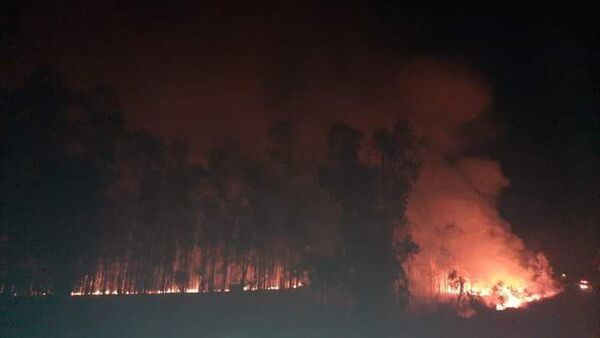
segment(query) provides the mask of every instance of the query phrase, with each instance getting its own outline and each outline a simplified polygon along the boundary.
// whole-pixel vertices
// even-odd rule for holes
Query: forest
[[[418,251],[418,245],[409,236],[405,219],[406,197],[417,177],[422,158],[423,141],[404,120],[368,133],[342,122],[329,125],[325,157],[311,164],[296,153],[297,137],[294,119],[272,121],[263,155],[247,157],[237,144],[223,144],[207,150],[198,158],[185,143],[165,140],[145,132],[128,128],[114,92],[106,86],[84,91],[71,89],[62,78],[51,70],[39,69],[19,88],[0,88],[1,163],[0,172],[0,294],[5,297],[40,296],[66,297],[70,295],[217,292],[310,288],[319,302],[327,302],[333,293],[367,310],[385,304],[405,304],[409,296],[408,283],[401,263]]]

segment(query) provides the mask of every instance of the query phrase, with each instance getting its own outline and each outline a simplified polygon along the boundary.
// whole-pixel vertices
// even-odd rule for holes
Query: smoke
[[[408,231],[421,250],[407,264],[411,292],[419,300],[433,299],[445,292],[452,272],[482,289],[491,289],[499,285],[522,292],[520,303],[529,295],[544,296],[556,292],[551,277],[552,271],[544,255],[527,250],[522,240],[511,231],[509,223],[500,216],[496,204],[499,197],[510,182],[503,174],[500,164],[492,159],[472,155],[480,144],[496,136],[498,130],[490,121],[489,115],[493,101],[491,88],[477,71],[459,62],[426,58],[408,58],[392,61],[370,55],[367,59],[380,61],[376,63],[349,62],[343,72],[337,73],[322,60],[316,68],[308,68],[304,73],[306,86],[287,102],[292,111],[303,112],[294,120],[298,142],[298,157],[302,162],[317,163],[325,147],[328,126],[334,122],[343,121],[368,133],[381,126],[390,126],[399,119],[408,120],[415,130],[425,141],[424,161],[418,178],[409,196],[407,209]],[[508,301],[503,299],[490,305],[504,304]]]
[[[368,132],[382,126],[390,126],[400,119],[406,119],[426,141],[426,154],[421,173],[410,196],[407,213],[411,234],[421,249],[409,266],[413,291],[432,290],[426,277],[435,281],[434,273],[456,269],[469,278],[492,284],[500,280],[528,287],[540,286],[539,280],[551,272],[544,258],[527,251],[520,239],[511,232],[509,224],[497,213],[496,200],[509,183],[497,161],[467,155],[482,139],[495,136],[486,116],[492,105],[492,90],[473,69],[458,62],[414,56],[412,39],[420,39],[406,29],[405,36],[392,38],[406,49],[386,45],[387,34],[378,35],[378,25],[357,7],[342,11],[337,7],[311,6],[281,6],[268,13],[220,3],[198,9],[172,8],[139,15],[137,8],[93,10],[55,5],[70,9],[73,20],[64,22],[62,10],[41,20],[40,27],[61,27],[61,33],[51,40],[33,31],[24,31],[24,41],[30,41],[21,53],[26,66],[38,63],[38,56],[62,71],[76,85],[86,87],[98,82],[112,84],[119,94],[130,125],[168,139],[188,141],[197,157],[221,143],[240,143],[245,156],[264,157],[269,123],[291,117],[297,142],[294,156],[298,162],[315,167],[326,154],[326,136],[330,123],[342,121]],[[108,12],[110,19],[106,25],[81,25],[77,18],[84,18],[88,22],[104,22]],[[25,20],[40,22],[35,15],[26,15]],[[80,10],[92,17],[76,15]]]
[[[407,214],[410,224],[410,232],[414,239],[420,246],[420,252],[411,263],[413,268],[422,269],[431,269],[442,274],[455,270],[463,276],[482,285],[493,286],[499,282],[518,287],[526,288],[533,292],[544,292],[544,287],[550,287],[548,277],[551,272],[543,256],[537,256],[526,250],[522,241],[510,231],[510,225],[501,218],[496,209],[496,200],[502,190],[508,185],[508,181],[503,175],[497,162],[487,159],[471,157],[463,157],[456,161],[432,160],[426,163],[411,194]],[[420,279],[411,281],[416,293],[426,293],[427,280]]]
[[[412,258],[406,266],[413,295],[420,301],[436,297],[447,288],[449,274],[454,273],[481,288],[492,288],[500,283],[510,288],[525,290],[529,294],[543,295],[554,292],[550,268],[544,255],[528,251],[520,238],[511,232],[510,225],[498,212],[496,202],[503,190],[509,186],[509,181],[503,174],[499,163],[491,159],[467,155],[469,151],[479,140],[468,135],[465,128],[476,121],[484,121],[492,101],[490,91],[485,85],[465,69],[448,71],[430,64],[425,69],[422,65],[413,69],[414,78],[406,83],[404,90],[409,97],[409,119],[426,140],[427,146],[425,158],[419,177],[410,194],[406,215],[409,222],[409,232],[420,248],[419,253]],[[494,133],[486,132],[487,136],[492,137]]]

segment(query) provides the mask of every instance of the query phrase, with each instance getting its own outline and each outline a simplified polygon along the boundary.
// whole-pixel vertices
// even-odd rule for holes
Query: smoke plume
[[[408,102],[415,106],[408,118],[426,140],[426,157],[418,179],[409,197],[407,216],[411,236],[421,249],[406,266],[413,295],[419,300],[431,300],[452,289],[452,278],[461,278],[460,290],[452,293],[474,292],[485,294],[495,287],[506,287],[528,295],[543,296],[554,292],[554,287],[550,276],[552,272],[544,255],[528,251],[521,239],[511,232],[510,224],[500,216],[496,206],[497,199],[504,189],[509,186],[509,181],[503,174],[499,163],[491,159],[468,155],[468,148],[478,141],[465,136],[465,127],[473,122],[485,121],[485,116],[491,104],[491,95],[486,86],[464,71],[433,71],[429,66],[424,72],[421,66],[421,72],[416,72],[413,81],[407,82],[405,90],[411,98]],[[504,297],[499,303],[508,301]]]

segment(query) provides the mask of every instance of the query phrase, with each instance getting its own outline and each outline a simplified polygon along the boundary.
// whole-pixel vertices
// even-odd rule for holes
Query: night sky
[[[470,133],[486,134],[468,152],[497,159],[512,184],[501,197],[500,211],[530,248],[546,252],[553,266],[560,271],[586,271],[600,244],[598,155],[599,150],[598,49],[600,34],[594,28],[599,5],[535,10],[436,8],[433,4],[426,10],[410,10],[401,4],[378,2],[355,2],[345,6],[236,4],[230,1],[199,5],[181,4],[177,1],[149,1],[136,5],[126,5],[118,1],[102,1],[90,6],[87,2],[62,0],[35,4],[28,1],[5,2],[1,10],[1,86],[17,86],[35,67],[48,66],[59,71],[74,88],[89,88],[101,84],[113,87],[131,128],[142,129],[171,140],[188,141],[196,153],[221,142],[241,142],[248,154],[260,154],[269,120],[290,116],[297,121],[328,121],[345,117],[353,123],[370,126],[388,118],[367,111],[399,108],[391,98],[396,74],[406,74],[407,65],[428,61],[465,70],[489,91],[489,113],[483,126],[474,126]],[[307,127],[308,139],[320,132]],[[309,144],[306,154],[319,153]],[[373,106],[372,101],[386,102]]]

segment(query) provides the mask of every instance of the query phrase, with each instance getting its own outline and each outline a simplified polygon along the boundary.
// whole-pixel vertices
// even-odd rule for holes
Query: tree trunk
[[[229,266],[229,245],[227,241],[226,240],[224,244],[223,257],[223,269],[222,284],[221,288],[223,292],[226,288],[228,288],[227,282],[228,278]]]

